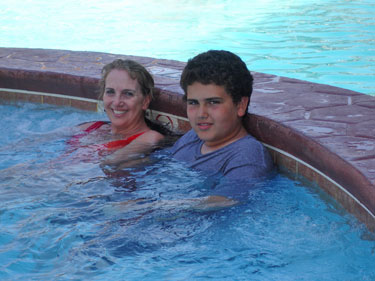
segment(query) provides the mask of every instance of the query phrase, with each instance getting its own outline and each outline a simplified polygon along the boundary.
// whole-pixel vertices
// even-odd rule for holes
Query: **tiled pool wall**
[[[347,210],[367,225],[370,230],[375,231],[375,97],[335,87],[266,74],[253,72],[254,78],[254,89],[249,110],[250,116],[247,124],[249,131],[269,149],[279,170],[289,176],[312,184],[316,184],[339,202]],[[97,95],[101,67],[117,58],[129,58],[140,62],[153,74],[156,85],[156,95],[148,113],[150,117],[166,124],[175,131],[184,132],[190,128],[186,118],[185,105],[182,98],[183,93],[179,85],[179,78],[185,63],[177,61],[103,53],[57,50],[0,48],[0,99],[4,101],[26,101],[76,107],[87,110],[98,110]]]

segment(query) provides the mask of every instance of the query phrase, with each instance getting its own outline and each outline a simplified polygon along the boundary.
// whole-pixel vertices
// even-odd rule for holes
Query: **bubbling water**
[[[229,183],[222,179],[213,179],[174,160],[165,151],[158,151],[151,155],[147,165],[126,168],[114,173],[102,169],[98,163],[88,161],[70,162],[69,157],[56,166],[49,165],[53,158],[64,152],[64,143],[75,131],[70,127],[82,122],[102,119],[103,115],[48,105],[20,104],[16,105],[1,105],[0,124],[11,140],[1,136],[0,181],[0,280],[49,280],[57,278],[63,280],[82,279],[101,280],[112,279],[144,280],[167,279],[175,280],[214,279],[290,280],[297,276],[310,280],[320,280],[323,272],[326,279],[372,280],[374,276],[374,236],[317,187],[306,186],[280,175],[258,182],[241,182],[241,186],[230,183],[233,189],[244,189],[244,184],[248,186],[246,193],[235,207],[210,210],[198,210],[190,199],[197,198],[210,194]],[[12,141],[17,144],[17,148],[12,151]],[[22,134],[13,130],[22,128]]]

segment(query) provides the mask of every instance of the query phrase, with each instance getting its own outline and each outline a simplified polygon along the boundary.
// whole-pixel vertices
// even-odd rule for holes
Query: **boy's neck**
[[[234,132],[235,133],[231,136],[219,142],[204,142],[201,148],[201,153],[204,154],[209,153],[215,151],[232,143],[238,140],[247,135],[249,134],[243,126],[241,126],[238,131]]]

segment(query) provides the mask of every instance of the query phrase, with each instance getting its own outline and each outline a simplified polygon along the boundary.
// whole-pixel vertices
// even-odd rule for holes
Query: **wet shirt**
[[[194,130],[190,130],[176,142],[170,151],[175,159],[187,162],[190,167],[195,169],[204,171],[213,174],[221,174],[228,178],[235,179],[250,179],[264,177],[273,169],[273,163],[268,151],[260,142],[250,135],[248,135],[226,146],[212,152],[204,154],[201,153],[201,148],[204,142],[197,136]]]

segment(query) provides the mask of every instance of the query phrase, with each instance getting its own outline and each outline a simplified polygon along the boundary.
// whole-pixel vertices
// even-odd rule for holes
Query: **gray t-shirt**
[[[194,130],[190,130],[178,140],[170,150],[173,156],[178,160],[187,162],[191,168],[205,171],[211,174],[221,173],[223,175],[228,178],[237,179],[252,179],[265,176],[272,170],[273,166],[272,160],[268,152],[260,142],[250,135],[248,135],[226,146],[212,152],[204,154],[201,153],[201,148],[203,144],[203,141],[199,139]]]

